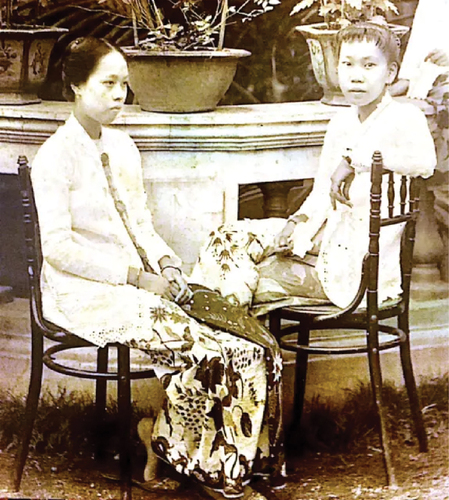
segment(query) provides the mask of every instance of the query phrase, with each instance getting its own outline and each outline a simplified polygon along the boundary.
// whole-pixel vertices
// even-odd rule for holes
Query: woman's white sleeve
[[[116,255],[112,255],[78,243],[73,239],[72,224],[69,201],[69,193],[71,182],[73,178],[73,167],[70,163],[70,155],[60,149],[50,140],[41,147],[33,161],[32,172],[32,181],[39,222],[42,250],[44,259],[54,268],[60,271],[95,281],[106,282],[113,284],[123,284],[127,283],[128,264]]]

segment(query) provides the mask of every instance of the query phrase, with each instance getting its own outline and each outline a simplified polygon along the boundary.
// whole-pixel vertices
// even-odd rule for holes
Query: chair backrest
[[[318,320],[336,319],[353,312],[358,308],[366,294],[367,304],[367,314],[369,318],[377,318],[378,314],[379,243],[381,228],[398,224],[405,224],[402,234],[400,253],[400,264],[402,293],[399,302],[395,300],[394,305],[404,310],[408,307],[410,295],[410,287],[416,222],[419,212],[419,197],[422,181],[420,177],[412,178],[404,175],[400,177],[400,184],[399,189],[395,188],[395,173],[384,169],[382,157],[380,151],[375,151],[372,158],[371,176],[369,231],[369,246],[363,261],[361,281],[356,295],[351,303],[347,307],[336,312],[322,314]],[[387,217],[382,217],[381,207],[382,195],[382,182],[385,175],[388,176],[388,187],[385,199],[387,203]],[[397,192],[399,190],[399,200],[396,200]]]
[[[23,156],[19,156],[18,161],[18,170],[21,199],[23,214],[23,219],[25,239],[27,268],[28,279],[30,291],[30,297],[37,299],[40,303],[40,285],[39,281],[42,262],[41,244],[40,240],[37,214],[35,206],[34,197],[31,181],[31,170],[29,166],[27,157]]]
[[[381,152],[377,151],[373,155],[371,174],[369,243],[368,253],[365,258],[364,269],[367,296],[368,314],[377,312],[378,296],[379,252],[379,240],[381,228],[398,224],[405,224],[401,239],[400,260],[402,284],[402,294],[401,301],[404,305],[409,303],[411,274],[412,269],[416,222],[419,211],[419,202],[420,178],[409,178],[405,175],[401,176],[399,190],[395,186],[395,176],[393,172],[384,170]],[[382,217],[381,209],[382,189],[382,180],[386,174],[388,178],[388,187],[386,196],[388,216]],[[396,200],[396,191],[399,191],[399,200]]]
[[[71,334],[45,320],[42,313],[42,302],[40,284],[40,278],[43,259],[42,255],[39,226],[38,217],[35,205],[34,196],[31,179],[31,170],[28,164],[28,160],[26,156],[19,156],[18,161],[18,174],[22,205],[25,240],[28,282],[29,282],[31,323],[33,334],[38,331],[51,339],[59,342],[67,340],[73,336]]]
[[[326,306],[312,306],[312,309],[322,309],[322,314],[316,317],[317,322],[337,320],[354,312],[361,304],[366,295],[367,301],[367,317],[373,319],[378,317],[379,240],[382,227],[398,224],[405,224],[402,234],[400,253],[400,262],[402,293],[400,299],[392,301],[391,306],[400,308],[402,312],[408,308],[410,296],[410,287],[416,222],[419,212],[419,197],[422,181],[421,177],[413,178],[401,176],[399,181],[396,174],[383,168],[382,154],[377,150],[372,156],[369,229],[369,246],[363,260],[361,281],[357,292],[351,303],[346,307],[337,311]],[[382,183],[384,176],[388,176],[388,185],[387,192],[383,199],[387,201],[387,216],[383,218],[381,212],[382,190]],[[395,177],[400,183],[399,189],[395,188]],[[399,190],[399,200],[395,199]]]

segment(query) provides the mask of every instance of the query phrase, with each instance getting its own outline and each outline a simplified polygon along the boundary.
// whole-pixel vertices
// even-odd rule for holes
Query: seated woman
[[[428,177],[432,174],[436,163],[434,147],[424,114],[412,104],[395,102],[388,93],[388,86],[393,83],[398,71],[399,46],[395,36],[384,24],[360,23],[341,30],[339,34],[339,59],[338,70],[340,87],[351,107],[340,109],[329,123],[312,192],[297,212],[287,219],[246,220],[222,226],[213,232],[201,251],[191,278],[218,290],[235,303],[252,307],[255,314],[262,314],[274,308],[290,304],[313,304],[330,302],[342,308],[348,306],[356,295],[360,282],[363,258],[368,248],[370,170],[373,151],[381,151],[386,168],[399,174]],[[401,294],[399,252],[402,227],[392,226],[382,229],[380,240],[380,263],[379,296],[381,301]],[[347,198],[351,187],[351,201]]]
[[[245,332],[228,313],[226,304],[220,301],[220,327],[213,327],[207,312],[217,306],[207,292],[193,293],[180,269],[181,261],[154,230],[144,191],[140,155],[127,133],[108,127],[122,109],[127,91],[127,65],[121,53],[106,41],[88,37],[75,40],[69,45],[63,63],[63,77],[67,98],[74,101],[73,114],[39,149],[32,166],[32,178],[41,232],[43,263],[41,280],[44,317],[100,347],[111,341],[121,343],[146,352],[165,390],[166,399],[156,421],[153,432],[153,450],[180,473],[193,477],[215,498],[265,498],[247,487],[254,474],[269,474],[274,484],[281,485],[283,481],[283,444],[280,401],[282,363],[276,343],[267,331],[248,320],[249,326]]]

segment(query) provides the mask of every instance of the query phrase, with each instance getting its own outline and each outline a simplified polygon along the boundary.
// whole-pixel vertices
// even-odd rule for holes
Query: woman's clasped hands
[[[190,300],[193,294],[183,274],[179,268],[175,266],[166,266],[161,268],[161,275],[139,269],[130,268],[128,275],[128,283],[145,290],[159,295],[168,300],[173,301],[180,305],[184,304]]]
[[[178,304],[182,305],[189,301],[192,297],[193,293],[190,288],[185,278],[180,269],[174,266],[167,266],[161,270],[163,278],[167,280],[169,284],[169,291],[173,298],[169,300],[174,300]]]

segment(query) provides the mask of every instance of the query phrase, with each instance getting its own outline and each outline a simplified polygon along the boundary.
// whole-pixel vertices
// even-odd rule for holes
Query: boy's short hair
[[[340,30],[337,35],[338,43],[338,57],[339,57],[342,44],[346,42],[361,42],[363,41],[374,42],[377,47],[381,50],[386,57],[389,64],[395,62],[399,67],[400,42],[394,33],[388,28],[387,24],[379,24],[372,22],[357,22],[359,23],[352,24]]]

